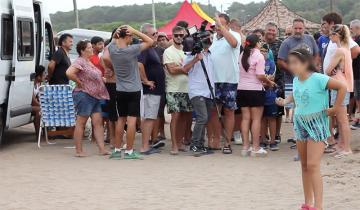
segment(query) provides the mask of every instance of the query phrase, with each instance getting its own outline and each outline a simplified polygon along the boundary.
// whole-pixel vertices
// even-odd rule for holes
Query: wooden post
[[[77,6],[77,0],[73,0],[74,11],[75,19],[76,28],[79,28],[79,16]]]

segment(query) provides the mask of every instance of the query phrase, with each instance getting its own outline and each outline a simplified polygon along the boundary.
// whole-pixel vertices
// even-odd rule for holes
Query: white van
[[[27,124],[31,122],[31,113],[32,109],[31,105],[33,90],[33,83],[35,76],[35,67],[42,64],[46,69],[54,50],[53,33],[49,14],[45,11],[43,3],[38,0],[0,0],[0,16],[1,20],[0,33],[0,121],[0,144],[3,139],[3,133],[5,129],[18,127]]]
[[[87,39],[87,40],[91,40],[92,37],[97,36],[98,36],[104,39],[105,40],[110,39],[112,33],[108,32],[94,30],[90,30],[77,28],[75,28],[70,30],[65,30],[58,33],[57,36],[58,37],[65,33],[71,34],[73,37],[73,41],[74,45],[69,53],[70,60],[73,62],[78,56],[78,54],[76,51],[76,45],[79,41]]]

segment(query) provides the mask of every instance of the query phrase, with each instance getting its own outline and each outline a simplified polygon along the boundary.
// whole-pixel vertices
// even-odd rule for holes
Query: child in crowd
[[[276,119],[278,112],[278,107],[275,102],[277,95],[275,89],[271,87],[267,87],[265,95],[265,102],[261,130],[261,142],[260,146],[265,149],[269,146],[271,151],[276,151],[280,149],[275,141],[276,131]],[[274,81],[275,77],[276,66],[274,61],[269,58],[269,48],[267,44],[263,44],[260,50],[263,55],[265,59],[265,75],[269,80]],[[270,144],[267,139],[268,135],[268,129],[270,132]]]
[[[333,116],[340,109],[346,93],[346,87],[343,83],[328,76],[318,73],[313,62],[313,56],[305,49],[296,49],[289,53],[288,61],[289,69],[295,76],[293,83],[293,94],[283,99],[279,98],[275,101],[280,107],[295,101],[294,120],[294,128],[297,141],[297,147],[300,158],[302,168],[303,186],[305,201],[301,208],[303,210],[323,210],[323,184],[320,169],[321,158],[324,152],[327,138],[330,137],[329,122],[328,116]],[[329,109],[329,90],[336,90],[337,94],[335,102],[333,107]]]
[[[39,102],[40,87],[45,80],[45,70],[44,66],[40,66],[42,65],[36,67],[35,72],[34,89],[32,99],[32,114],[34,117],[34,125],[36,133],[36,136],[38,136],[40,128],[40,122],[41,118],[40,113],[40,100]]]

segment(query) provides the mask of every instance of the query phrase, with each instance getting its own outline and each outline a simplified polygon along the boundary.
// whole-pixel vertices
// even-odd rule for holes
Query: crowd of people
[[[220,149],[225,154],[232,154],[232,144],[242,145],[241,153],[243,157],[262,157],[267,155],[269,151],[276,152],[281,141],[281,128],[283,121],[293,123],[295,137],[288,139],[298,150],[298,157],[302,163],[303,183],[305,199],[303,210],[322,209],[322,182],[320,172],[320,161],[323,153],[330,153],[337,158],[343,158],[353,153],[350,146],[351,131],[360,127],[360,119],[356,119],[354,115],[360,108],[360,20],[353,20],[350,24],[350,28],[342,22],[342,17],[336,13],[329,13],[323,17],[320,31],[313,36],[307,32],[304,20],[295,18],[292,25],[286,28],[285,37],[279,37],[279,28],[274,22],[268,22],[265,27],[246,32],[242,31],[239,20],[230,18],[225,14],[216,15],[215,24],[208,28],[201,40],[202,52],[190,53],[194,41],[189,33],[187,22],[181,21],[173,28],[171,36],[157,31],[152,24],[144,23],[138,31],[127,24],[114,30],[108,41],[98,37],[76,43],[76,47],[79,57],[71,64],[68,53],[73,44],[71,34],[63,34],[59,40],[59,48],[49,64],[47,78],[50,84],[68,84],[70,80],[76,83],[73,95],[77,116],[74,137],[77,157],[87,156],[82,147],[82,141],[87,120],[91,118],[93,130],[93,137],[96,141],[101,155],[109,155],[113,159],[140,159],[145,155],[158,154],[165,145],[164,110],[171,115],[170,129],[171,155],[177,155],[181,152],[190,152],[195,156],[209,155]],[[142,138],[142,146],[135,151],[134,147],[135,135],[140,127]],[[104,144],[104,127],[112,149],[111,153],[106,150]],[[37,72],[37,84],[43,80],[43,68]],[[34,100],[34,106],[39,107],[38,101]]]

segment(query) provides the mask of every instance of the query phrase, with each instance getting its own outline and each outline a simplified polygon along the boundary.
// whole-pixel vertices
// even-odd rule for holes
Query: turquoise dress
[[[330,136],[329,123],[329,119],[327,115],[326,111],[329,107],[329,95],[327,87],[327,84],[330,78],[328,76],[318,73],[313,73],[305,80],[301,82],[297,76],[293,80],[293,96],[295,104],[294,115],[294,125],[295,133],[297,140],[305,140],[324,141]]]

